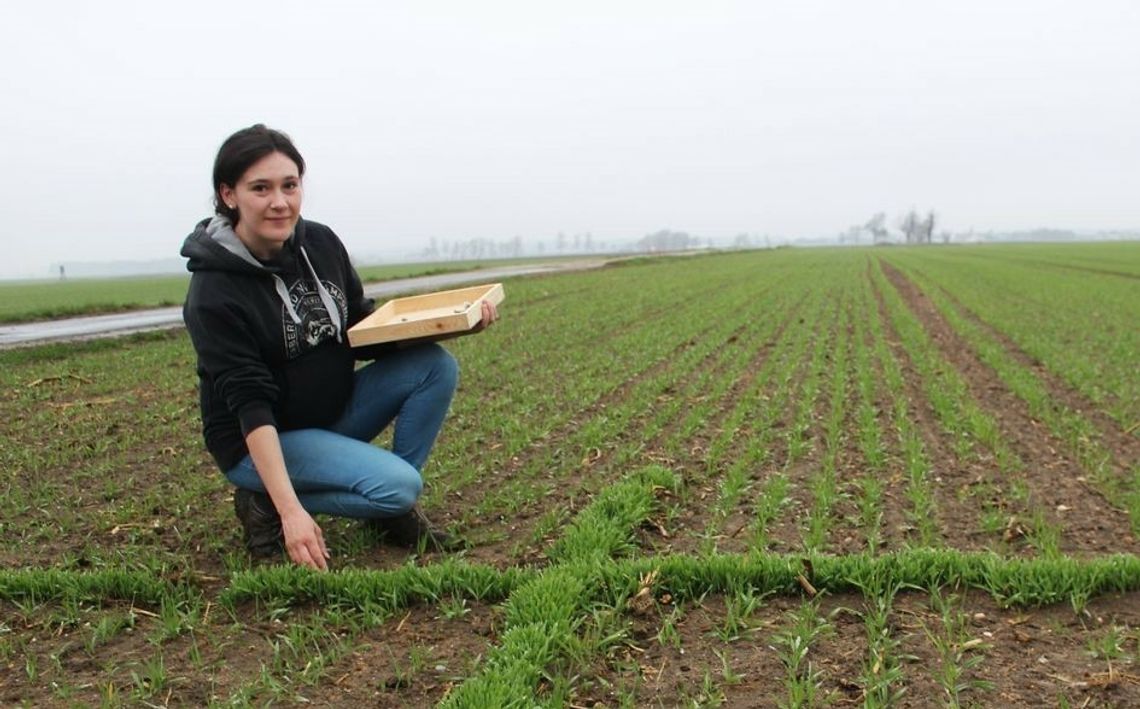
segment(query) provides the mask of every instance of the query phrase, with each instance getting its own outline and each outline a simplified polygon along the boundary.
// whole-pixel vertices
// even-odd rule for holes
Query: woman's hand
[[[281,516],[285,546],[291,560],[300,565],[323,571],[328,571],[327,561],[330,557],[320,528],[304,508],[298,508]]]
[[[495,304],[492,303],[486,300],[483,300],[481,310],[481,320],[480,322],[481,328],[486,328],[499,318]]]

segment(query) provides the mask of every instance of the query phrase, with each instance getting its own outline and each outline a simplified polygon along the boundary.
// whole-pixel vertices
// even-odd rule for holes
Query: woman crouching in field
[[[438,435],[457,384],[458,366],[449,352],[433,342],[399,349],[388,345],[350,349],[345,331],[373,310],[343,245],[329,227],[300,218],[305,161],[286,135],[259,124],[233,134],[221,146],[212,171],[216,215],[200,222],[181,248],[192,275],[183,315],[196,351],[205,446],[236,489],[234,500],[248,550],[256,556],[279,555],[282,545],[294,562],[324,571],[330,557],[320,528],[310,515],[320,513],[366,520],[398,544],[446,549],[455,545],[451,537],[433,528],[415,506],[423,485],[420,472]],[[393,451],[373,446],[370,441],[395,420]],[[498,319],[494,306],[484,301],[481,328]],[[357,359],[376,360],[354,371]]]

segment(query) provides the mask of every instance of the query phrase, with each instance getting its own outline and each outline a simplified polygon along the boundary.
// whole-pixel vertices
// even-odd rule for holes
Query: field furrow
[[[961,438],[946,430],[931,400],[925,376],[902,341],[884,297],[883,284],[873,281],[879,317],[873,322],[882,322],[882,337],[877,344],[880,366],[890,387],[891,420],[898,458],[894,459],[889,478],[896,483],[890,495],[903,512],[902,526],[894,529],[901,536],[896,544],[909,545],[926,536],[928,545],[970,550],[987,549],[1004,549],[1004,529],[1016,503],[1007,492],[1008,482],[1004,472],[976,457],[971,457]]]

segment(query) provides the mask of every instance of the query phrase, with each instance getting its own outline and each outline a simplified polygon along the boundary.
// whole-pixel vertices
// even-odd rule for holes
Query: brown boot
[[[252,556],[263,558],[279,555],[284,548],[281,520],[271,500],[268,495],[239,488],[235,491],[234,498],[235,513],[242,525],[245,545]]]
[[[385,533],[386,539],[397,545],[413,549],[421,548],[433,551],[450,551],[462,548],[463,544],[461,540],[454,536],[435,528],[418,507],[414,506],[407,512],[397,517],[375,519],[371,521],[376,529]]]

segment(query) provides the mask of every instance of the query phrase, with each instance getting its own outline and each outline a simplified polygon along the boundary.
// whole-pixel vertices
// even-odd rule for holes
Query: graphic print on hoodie
[[[297,323],[293,321],[286,309],[282,307],[282,325],[287,355],[291,360],[327,340],[336,339],[337,329],[322,301],[316,285],[304,278],[294,282],[288,289],[289,298],[301,322]],[[322,284],[343,314],[346,308],[346,299],[343,292],[333,283],[322,280]]]

